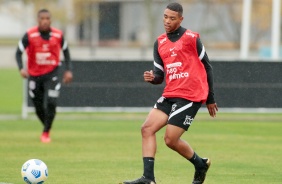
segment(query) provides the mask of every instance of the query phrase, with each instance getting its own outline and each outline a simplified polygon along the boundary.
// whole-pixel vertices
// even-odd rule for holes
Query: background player
[[[157,102],[154,107],[150,112],[141,129],[142,135],[142,150],[144,169],[142,177],[132,181],[125,181],[124,184],[155,184],[154,167],[154,160],[156,152],[156,132],[165,126],[166,128],[164,139],[167,146],[191,162],[195,168],[194,178],[192,183],[196,184],[200,184],[204,182],[207,171],[211,163],[209,159],[199,157],[188,143],[181,139],[182,134],[187,131],[202,103],[206,103],[210,116],[215,117],[218,109],[214,99],[213,82],[213,72],[207,55],[205,49],[200,40],[199,34],[181,27],[183,9],[181,5],[177,3],[170,3],[166,8],[164,12],[163,22],[166,33],[159,36],[154,45],[154,71],[144,71],[144,80],[153,84],[162,84],[164,77],[166,81],[166,85],[162,95]]]
[[[63,83],[69,83],[72,81],[73,75],[71,71],[71,64],[70,55],[67,43],[64,38],[61,30],[51,27],[51,13],[46,9],[42,9],[37,13],[38,26],[30,28],[19,42],[16,53],[16,59],[21,76],[29,79],[28,84],[28,92],[35,106],[36,114],[44,127],[41,137],[41,141],[47,143],[51,141],[50,136],[50,130],[56,114],[57,99],[59,95],[61,85],[58,77],[60,62],[60,53],[62,48],[64,56],[66,69],[63,76]],[[26,50],[27,56],[27,70],[23,67],[22,56],[24,50]]]

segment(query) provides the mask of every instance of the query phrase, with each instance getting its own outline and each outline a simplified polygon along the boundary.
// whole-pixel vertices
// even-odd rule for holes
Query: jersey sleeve
[[[213,80],[213,69],[207,54],[205,50],[205,48],[200,39],[201,38],[197,38],[197,50],[199,58],[203,64],[205,68],[207,75],[207,81],[209,86],[209,90],[208,97],[206,103],[207,104],[211,104],[215,103],[214,93]]]
[[[66,40],[65,41],[64,36],[62,36],[61,47],[63,52],[64,58],[66,69],[67,70],[72,70],[72,66],[70,54],[68,44]]]
[[[28,35],[26,32],[23,37],[18,43],[18,44],[16,52],[16,59],[19,70],[21,70],[23,67],[22,55],[29,43],[28,39]]]
[[[25,33],[21,40],[20,40],[18,44],[18,48],[19,48],[21,52],[25,52],[23,51],[25,50],[29,43],[28,39],[28,35],[29,34]]]
[[[154,75],[162,77],[164,77],[164,69],[163,62],[159,54],[158,49],[158,41],[156,40],[154,44],[153,57],[154,55]]]
[[[159,54],[158,49],[158,40],[156,40],[154,44],[153,57],[154,55],[154,67],[153,71],[155,76],[154,81],[150,82],[153,84],[161,84],[163,82],[164,78],[164,67],[163,62]]]

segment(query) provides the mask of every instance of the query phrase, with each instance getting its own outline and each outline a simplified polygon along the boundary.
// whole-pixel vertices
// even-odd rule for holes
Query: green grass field
[[[140,127],[146,117],[146,113],[59,113],[54,124],[52,132],[52,143],[43,145],[39,140],[42,127],[34,115],[30,114],[29,118],[25,120],[20,119],[21,93],[21,81],[16,69],[0,69],[0,75],[1,89],[0,116],[0,184],[19,184],[24,183],[21,178],[20,170],[23,163],[27,160],[33,158],[41,159],[47,164],[49,171],[49,177],[46,183],[55,184],[117,184],[127,179],[133,179],[141,176],[142,172],[141,140]],[[282,154],[282,114],[267,113],[255,114],[223,113],[219,112],[216,119],[211,119],[206,113],[199,113],[189,131],[182,137],[190,143],[200,156],[211,157],[212,165],[207,175],[206,184],[247,184],[282,183],[281,169],[282,165],[280,158]],[[194,170],[192,164],[165,146],[163,139],[164,129],[157,133],[158,149],[156,157],[155,172],[157,184],[180,184],[191,183]]]

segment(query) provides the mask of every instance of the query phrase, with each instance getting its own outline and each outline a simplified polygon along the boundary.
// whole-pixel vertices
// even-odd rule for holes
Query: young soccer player
[[[24,35],[22,39],[19,42],[16,53],[16,59],[20,73],[23,78],[28,78],[28,93],[32,100],[35,107],[36,114],[44,127],[41,137],[41,141],[44,143],[48,143],[51,141],[50,134],[51,127],[56,114],[57,99],[59,95],[61,84],[58,77],[60,62],[60,51],[63,50],[64,57],[65,59],[66,69],[63,76],[63,83],[71,83],[73,76],[71,69],[71,64],[70,55],[67,43],[65,40],[61,31],[51,26],[51,13],[46,9],[41,9],[37,15],[38,25],[29,29]],[[27,70],[23,67],[22,54],[26,50],[28,60],[27,63]]]
[[[201,184],[204,182],[206,175],[211,163],[210,159],[200,157],[187,142],[180,138],[188,129],[192,123],[198,110],[204,102],[205,103],[211,117],[215,117],[218,109],[214,99],[213,80],[213,76],[212,67],[210,63],[204,47],[200,40],[199,34],[191,31],[181,26],[183,9],[181,4],[177,3],[169,3],[164,12],[163,21],[164,27],[166,32],[158,37],[154,45],[154,71],[144,71],[144,80],[153,84],[161,84],[165,78],[166,85],[162,95],[158,100],[153,108],[148,115],[141,129],[142,137],[142,150],[144,170],[143,176],[135,180],[129,181],[125,181],[124,184],[155,184],[154,165],[156,150],[156,132],[166,126],[164,140],[167,146],[178,153],[193,164],[195,169],[193,184]]]

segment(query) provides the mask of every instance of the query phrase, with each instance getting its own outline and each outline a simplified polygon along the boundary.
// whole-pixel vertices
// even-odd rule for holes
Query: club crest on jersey
[[[186,117],[183,123],[183,125],[191,125],[191,124],[194,119],[195,118],[191,118],[191,116],[187,115],[186,116]]]
[[[43,51],[49,51],[49,44],[43,44],[42,47]]]
[[[176,57],[178,55],[173,51],[172,50],[171,57]]]

